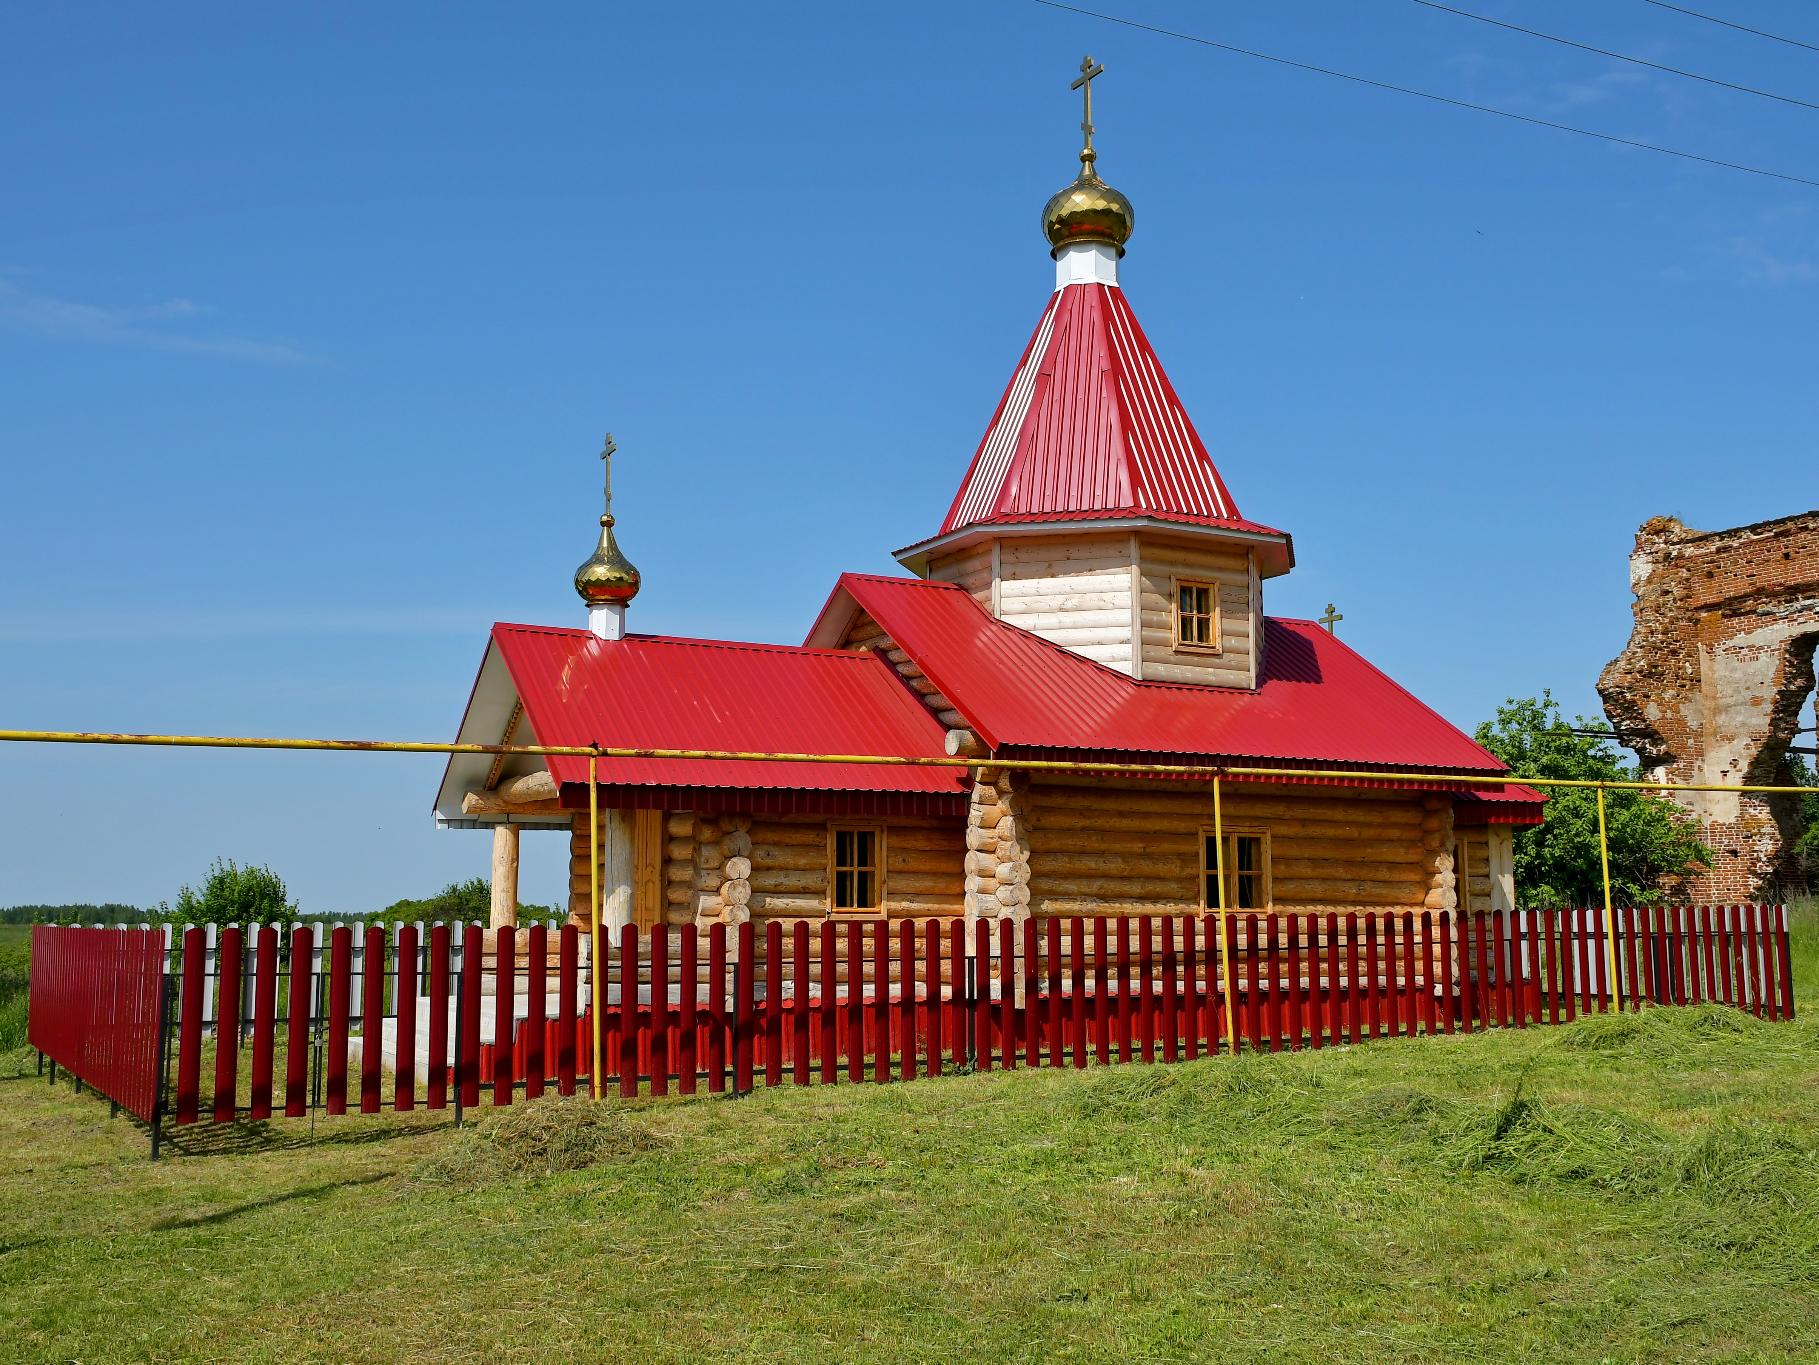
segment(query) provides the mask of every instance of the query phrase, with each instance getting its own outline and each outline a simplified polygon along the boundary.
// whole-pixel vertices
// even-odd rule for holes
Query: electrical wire
[[[1819,45],[1743,25],[1662,0],[1644,0],[1650,4],[1713,24],[1796,47],[1819,52]]]
[[[1094,10],[1057,0],[1032,0],[1036,4],[1117,25],[1378,89],[1527,124],[1743,173],[1819,189],[1819,180],[1708,156],[1532,116],[1278,56]]]
[[[1819,111],[1819,104],[1628,55],[1590,45],[1459,8],[1433,0],[1411,0],[1416,5],[1604,57],[1730,90],[1812,110]]]

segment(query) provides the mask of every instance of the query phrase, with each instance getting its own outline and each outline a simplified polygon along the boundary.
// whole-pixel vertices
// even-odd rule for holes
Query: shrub
[[[186,885],[179,891],[175,907],[161,902],[155,917],[171,924],[247,924],[279,922],[296,918],[298,906],[290,900],[286,885],[269,867],[249,865],[243,868],[231,860],[216,859],[199,892]]]

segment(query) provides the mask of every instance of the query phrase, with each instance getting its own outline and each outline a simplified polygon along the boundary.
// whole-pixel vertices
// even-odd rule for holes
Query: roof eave
[[[894,558],[912,573],[924,576],[931,556],[949,550],[958,550],[987,539],[1036,537],[1096,531],[1157,531],[1233,540],[1259,547],[1258,570],[1261,578],[1272,578],[1288,573],[1295,564],[1292,536],[1285,532],[1264,532],[1229,527],[1209,526],[1151,516],[1121,517],[1081,517],[1076,519],[1032,522],[976,522],[894,551]]]

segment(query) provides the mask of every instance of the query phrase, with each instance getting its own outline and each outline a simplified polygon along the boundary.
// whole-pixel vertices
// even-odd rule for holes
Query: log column
[[[734,926],[750,919],[752,839],[750,833],[752,818],[747,815],[732,815],[725,818],[725,829],[720,841],[720,851],[723,860],[720,869],[722,877],[718,890],[725,922]]]
[[[601,920],[602,928],[616,934],[624,926],[633,922],[635,867],[634,812],[620,809],[601,809],[600,849],[602,866],[601,886],[602,896]]]
[[[1428,794],[1423,800],[1422,834],[1423,866],[1427,887],[1423,904],[1426,909],[1452,911],[1457,907],[1456,877],[1452,848],[1454,840],[1452,798],[1438,794]]]
[[[1020,921],[1028,917],[1031,898],[1029,882],[1029,846],[1026,822],[1027,784],[1022,775],[982,767],[976,770],[966,827],[965,908],[967,921],[1008,916]]]
[[[721,894],[725,877],[723,869],[726,858],[721,846],[721,840],[727,826],[713,816],[698,813],[694,820],[693,837],[692,884],[696,924],[708,924],[720,919],[731,925],[749,917],[749,911],[742,904],[738,917],[733,916]]]
[[[521,826],[503,822],[493,826],[489,928],[516,927],[517,919]]]

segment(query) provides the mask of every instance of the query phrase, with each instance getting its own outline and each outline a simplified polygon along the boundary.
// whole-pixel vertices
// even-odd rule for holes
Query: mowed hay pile
[[[447,1148],[424,1162],[415,1173],[415,1180],[427,1184],[472,1185],[500,1179],[531,1178],[582,1170],[632,1154],[659,1148],[664,1143],[615,1102],[549,1095],[488,1113],[456,1135]]]
[[[1728,1250],[1762,1248],[1778,1265],[1819,1264],[1819,1133],[1763,1117],[1669,1126],[1625,1109],[1571,1099],[1570,1074],[1585,1061],[1637,1064],[1690,1076],[1728,1057],[1727,1046],[1746,1040],[1754,1050],[1808,1049],[1811,1033],[1804,1025],[1769,1024],[1727,1007],[1705,1006],[1592,1016],[1559,1029],[1512,1083],[1480,1096],[1450,1095],[1416,1064],[1406,1082],[1363,1084],[1348,1070],[1363,1056],[1249,1056],[1175,1068],[1119,1067],[1076,1089],[1071,1104],[1081,1118],[1176,1134],[1187,1144],[1216,1131],[1232,1144],[1321,1150],[1398,1179],[1381,1162],[1388,1158],[1404,1178],[1431,1179],[1433,1174],[1507,1180],[1518,1185],[1591,1190],[1617,1199],[1605,1215],[1647,1225],[1672,1239]],[[1405,1054],[1412,1062],[1442,1055],[1426,1049]]]

